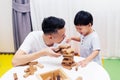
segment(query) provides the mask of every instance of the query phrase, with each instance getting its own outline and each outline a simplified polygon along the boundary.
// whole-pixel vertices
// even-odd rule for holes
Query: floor
[[[104,59],[104,62],[103,67],[106,69],[110,76],[111,80],[120,80],[120,59]],[[8,70],[11,68],[12,68],[11,62],[13,55],[14,54],[5,54],[7,55],[3,54],[0,54],[0,77]],[[9,65],[9,66],[8,67],[8,65]]]
[[[5,54],[7,55],[3,54],[0,54],[0,77],[8,70],[11,68],[12,68],[11,59],[12,61],[13,54]]]
[[[104,67],[108,72],[110,76],[111,80],[120,80],[120,59],[104,59]]]

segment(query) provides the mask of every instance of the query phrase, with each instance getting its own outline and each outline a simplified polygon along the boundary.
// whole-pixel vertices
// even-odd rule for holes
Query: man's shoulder
[[[33,38],[38,37],[39,37],[43,35],[43,32],[41,31],[33,31],[29,33],[27,37],[28,39],[28,37],[30,38],[33,37],[31,38],[35,37]]]
[[[42,35],[44,33],[41,31],[33,31],[28,34],[30,36],[36,36],[34,35],[38,36],[36,35]]]
[[[30,34],[43,34],[43,32],[41,31],[34,31],[30,32]]]

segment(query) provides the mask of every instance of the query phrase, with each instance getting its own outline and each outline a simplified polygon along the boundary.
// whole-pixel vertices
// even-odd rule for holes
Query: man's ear
[[[89,23],[88,26],[91,27],[92,25],[93,24]]]
[[[52,36],[50,36],[49,39],[52,39]]]

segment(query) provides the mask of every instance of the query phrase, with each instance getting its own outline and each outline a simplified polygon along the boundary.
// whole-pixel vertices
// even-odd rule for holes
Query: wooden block
[[[78,66],[77,62],[76,65],[75,70],[78,71],[79,64]]]
[[[67,45],[60,45],[59,48],[62,49],[67,49],[71,47],[69,44],[65,44]]]
[[[15,73],[13,74],[14,80],[18,80],[17,73]]]
[[[65,51],[68,53],[74,53],[74,50],[71,48],[69,48]]]
[[[78,71],[78,66],[76,66],[75,70]]]
[[[83,80],[81,76],[80,76],[75,80]]]
[[[29,70],[30,75],[33,75],[36,70],[35,66],[31,65],[30,68],[30,72]]]
[[[61,65],[65,68],[71,70],[73,68],[71,66],[67,66]]]
[[[74,63],[72,63],[71,67],[72,65],[72,67],[76,66],[76,65],[75,61]]]
[[[35,66],[33,67],[34,71],[37,71],[37,67]]]
[[[49,75],[49,77],[44,80],[52,80],[52,79]]]
[[[52,50],[57,53],[61,51],[61,49],[59,48],[54,49]]]
[[[64,54],[65,54],[67,49],[61,49],[61,53]]]
[[[30,71],[31,70],[28,68],[23,71],[26,73]]]
[[[44,68],[44,65],[43,65],[39,63],[35,66],[41,67],[39,68]]]
[[[29,65],[29,67],[25,70],[24,71],[26,74],[23,75],[24,78],[28,77],[29,75],[33,75],[34,73],[37,69],[38,68],[33,65]]]
[[[74,53],[74,56],[80,56],[80,54],[78,53]]]
[[[29,65],[37,65],[39,63],[36,61],[32,62],[29,62]]]
[[[30,75],[30,72],[29,72],[25,74],[24,73],[23,77],[26,78]]]
[[[52,80],[55,80],[55,76],[56,78],[54,71],[52,74]]]

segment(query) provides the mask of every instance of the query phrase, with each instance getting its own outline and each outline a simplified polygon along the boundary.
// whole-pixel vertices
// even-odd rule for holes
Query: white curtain
[[[54,16],[62,18],[66,21],[66,34],[69,36],[74,36],[79,35],[76,31],[73,23],[75,14],[79,11],[81,10],[85,10],[89,12],[93,15],[94,19],[94,23],[93,27],[97,32],[100,38],[101,44],[101,50],[102,56],[107,57],[120,57],[120,35],[119,37],[120,31],[120,1],[118,0],[30,0],[31,11],[31,15],[32,19],[33,30],[41,30],[41,23],[44,18],[50,16]],[[80,46],[76,45],[75,44],[76,48]]]

